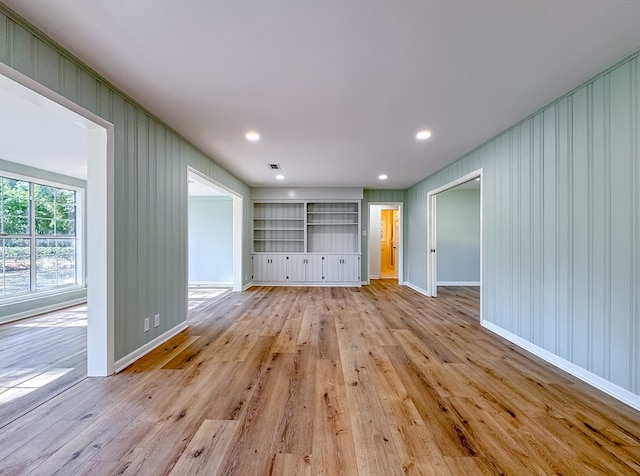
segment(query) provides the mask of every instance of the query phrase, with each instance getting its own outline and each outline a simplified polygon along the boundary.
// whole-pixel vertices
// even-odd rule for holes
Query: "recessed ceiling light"
[[[420,131],[416,134],[416,138],[419,140],[425,140],[427,139],[431,136],[431,132],[427,130],[424,130]]]
[[[389,177],[385,174],[382,174],[378,176],[379,180],[385,180]]]
[[[277,176],[276,174],[276,179],[280,180],[284,180],[285,177],[283,176],[285,175],[279,174]]]
[[[480,181],[480,177],[478,177],[474,180],[479,181]]]
[[[259,133],[252,131],[245,133],[245,135],[246,139],[252,142],[255,142],[259,140],[261,138],[260,137]]]

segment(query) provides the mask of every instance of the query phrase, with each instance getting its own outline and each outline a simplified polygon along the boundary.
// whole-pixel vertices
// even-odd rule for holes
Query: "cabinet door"
[[[289,255],[287,262],[288,270],[287,268],[288,280],[290,282],[305,282],[306,258],[304,255]]]
[[[343,257],[338,255],[325,255],[324,258],[324,264],[323,269],[324,281],[329,282],[341,282],[343,278],[343,266],[342,261]]]
[[[259,254],[252,256],[252,273],[254,282],[285,282],[287,278],[287,265],[286,256],[282,255],[263,255]]]
[[[283,255],[270,255],[269,272],[269,282],[286,282],[287,278],[287,256]]]
[[[346,255],[342,257],[343,267],[343,281],[348,282],[356,282],[360,281],[360,257],[356,255]]]
[[[264,282],[268,281],[269,269],[269,265],[270,257],[266,255],[252,255],[252,280],[255,282]]]
[[[306,255],[306,264],[305,266],[306,270],[306,274],[305,278],[307,282],[322,282],[323,276],[323,261],[321,255]]]

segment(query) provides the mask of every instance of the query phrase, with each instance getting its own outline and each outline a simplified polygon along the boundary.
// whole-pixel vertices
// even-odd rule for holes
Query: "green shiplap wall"
[[[363,198],[361,208],[361,230],[369,230],[369,202],[382,202],[383,203],[394,202],[404,203],[406,190],[382,189],[363,189]],[[368,266],[369,259],[368,252],[368,236],[361,236],[361,281],[367,281],[369,273]]]
[[[478,169],[483,168],[483,290],[482,315],[485,320],[602,378],[635,394],[640,394],[640,63],[636,56],[616,66],[437,173],[407,190],[406,280],[420,288],[427,289],[425,237],[427,233],[427,192]]]
[[[98,76],[20,20],[14,18],[0,6],[0,61],[114,124],[115,134],[115,359],[121,359],[155,338],[185,321],[187,305],[186,285],[187,279],[187,166],[190,166],[244,197],[244,229],[249,231],[251,213],[248,187]],[[161,314],[161,325],[144,334],[143,319],[157,313]],[[243,275],[249,275],[250,266],[249,255],[246,251],[243,255]],[[244,233],[243,250],[250,250],[250,234]]]

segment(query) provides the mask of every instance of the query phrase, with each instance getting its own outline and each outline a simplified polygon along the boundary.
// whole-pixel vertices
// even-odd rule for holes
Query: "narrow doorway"
[[[381,212],[381,222],[380,220],[381,235],[380,246],[381,265],[380,279],[397,279],[398,247],[397,239],[398,233],[398,210],[388,209],[383,209]]]
[[[394,202],[390,203],[369,203],[369,230],[368,251],[369,279],[392,279],[402,283],[403,265],[402,222],[402,203]]]

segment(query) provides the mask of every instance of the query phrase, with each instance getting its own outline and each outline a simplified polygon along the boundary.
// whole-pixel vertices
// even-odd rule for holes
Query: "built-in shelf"
[[[359,253],[360,249],[359,231],[360,227],[360,201],[330,202],[302,202],[253,202],[253,243],[254,253]]]
[[[253,202],[253,234],[252,279],[255,283],[284,285],[288,284],[305,285],[360,285],[360,201],[355,200],[342,202],[315,202],[309,201]]]

